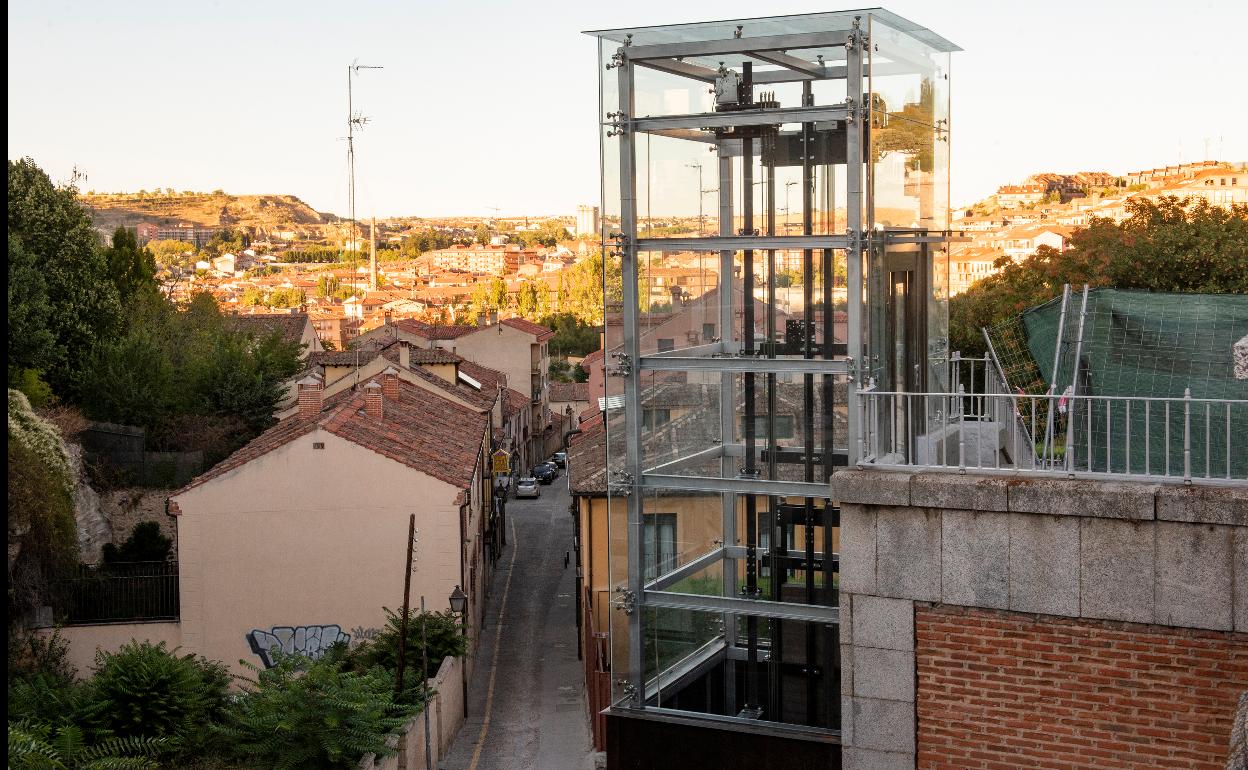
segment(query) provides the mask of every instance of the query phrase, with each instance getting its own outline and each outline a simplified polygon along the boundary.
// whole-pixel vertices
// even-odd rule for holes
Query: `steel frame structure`
[[[759,644],[758,620],[799,621],[805,624],[807,722],[802,729],[834,733],[839,727],[839,609],[834,587],[838,559],[833,550],[833,530],[839,514],[828,497],[827,477],[836,465],[856,465],[861,448],[848,439],[861,433],[857,387],[867,377],[868,333],[883,334],[864,322],[868,252],[895,244],[921,250],[951,239],[949,233],[914,229],[866,236],[872,228],[867,151],[873,121],[864,80],[871,65],[869,28],[856,17],[848,30],[742,37],[740,25],[734,37],[634,45],[629,34],[606,66],[614,75],[618,103],[602,123],[607,136],[618,137],[619,229],[604,236],[604,250],[619,256],[622,278],[622,357],[612,373],[624,379],[624,466],[609,473],[612,495],[627,500],[627,587],[617,586],[617,606],[628,615],[628,670],[612,672],[626,695],[615,708],[692,715],[661,706],[663,692],[723,664],[728,715],[696,713],[700,719],[776,724],[780,690],[780,622],[773,623],[769,646]],[[721,287],[734,279],[734,253],[743,252],[742,303],[738,311],[733,291],[719,291],[717,323],[725,339],[685,349],[642,354],[639,285],[640,253],[673,250],[718,252]],[[648,134],[708,143],[718,152],[719,234],[704,238],[639,238],[638,142]],[[720,444],[655,464],[645,461],[642,409],[644,372],[719,373],[718,402]],[[644,497],[649,492],[694,491],[719,495],[722,537],[717,546],[655,578],[646,579]],[[639,67],[711,84],[726,73],[698,62],[731,56],[747,57],[779,68],[755,74],[746,61],[738,108],[678,115],[636,117],[636,80]],[[725,632],[670,668],[647,677],[644,655],[647,607],[721,614]],[[775,152],[767,166],[768,142],[784,124],[801,124],[802,220],[802,235],[776,235]],[[842,128],[844,160],[845,226],[842,232],[815,234],[814,143]],[[778,250],[802,251],[804,340],[799,358],[777,357],[775,257]],[[800,376],[805,402],[804,446],[783,448],[802,465],[803,480],[777,480],[776,393],[778,374]],[[834,346],[832,292],[835,255],[843,252],[846,266],[846,344]],[[754,252],[766,255],[766,345],[755,341]],[[754,104],[754,85],[789,82],[802,87],[802,105]],[[707,596],[671,591],[678,582],[717,566],[722,574],[722,596]],[[837,378],[846,382],[847,446],[834,448],[831,407]],[[812,82],[843,79],[846,97],[840,103],[814,104]],[[755,228],[753,162],[757,154],[765,176],[761,227]],[[780,573],[795,568],[804,573],[803,600],[783,596]],[[745,385],[743,440],[731,441],[738,416],[734,388],[739,376]],[[769,548],[761,549],[757,507],[763,499],[771,516]],[[768,401],[765,435],[760,437],[755,398],[760,394]],[[719,476],[683,475],[680,470],[717,464]],[[734,209],[734,161],[740,163],[741,211]],[[836,64],[809,57],[811,49],[837,49]],[[796,522],[804,524],[804,549],[791,548]],[[822,309],[822,344],[814,343],[815,307]],[[770,595],[763,597],[758,572],[770,568]],[[731,339],[736,313],[744,315],[742,340]],[[822,396],[822,425],[814,425],[816,392]],[[816,698],[823,704],[823,724],[813,724]],[[736,532],[743,500],[747,532]],[[818,303],[811,294],[816,280],[825,288]],[[745,666],[744,687],[737,687],[739,666]],[[738,618],[743,620],[745,643],[740,645]],[[873,302],[881,290],[872,286],[866,290]]]

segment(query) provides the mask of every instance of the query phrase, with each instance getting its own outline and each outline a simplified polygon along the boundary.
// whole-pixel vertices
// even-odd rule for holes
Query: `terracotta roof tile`
[[[501,321],[500,323],[533,335],[537,337],[538,342],[543,342],[553,338],[554,332],[548,328],[519,317],[513,317]]]
[[[295,313],[293,314],[270,314],[236,315],[225,316],[227,324],[244,332],[259,336],[265,336],[277,332],[285,342],[301,343],[305,328],[309,321],[308,313]]]
[[[454,339],[475,331],[480,327],[463,325],[433,325],[412,319],[402,319],[394,323],[401,329],[429,340],[445,340]]]
[[[383,405],[383,419],[377,420],[365,414],[363,388],[353,388],[326,399],[320,413],[312,418],[295,415],[277,424],[175,493],[171,497],[213,480],[319,428],[461,489],[471,485],[488,421],[484,415],[400,379],[397,399],[387,399]]]
[[[588,387],[588,383],[554,383],[549,386],[549,395],[548,400],[551,402],[570,402],[579,401],[588,402],[589,398]]]

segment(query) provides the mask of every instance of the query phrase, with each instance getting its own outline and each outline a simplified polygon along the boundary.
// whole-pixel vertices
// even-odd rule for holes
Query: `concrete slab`
[[[1151,523],[1104,519],[1085,518],[1080,520],[1080,615],[1086,617],[1144,623],[1154,623],[1155,541],[1155,525]]]
[[[877,586],[876,574],[877,564],[876,524],[877,518],[876,509],[857,504],[842,504],[840,518],[840,588],[841,592],[875,594]]]
[[[1155,610],[1156,622],[1166,625],[1230,631],[1233,625],[1233,569],[1232,556],[1235,527],[1167,522],[1157,522]]]
[[[1159,485],[1131,482],[1113,482],[1078,479],[1011,479],[1008,488],[1008,509],[1012,512],[1091,517],[1146,520],[1155,518],[1155,496]]]
[[[857,647],[853,655],[854,697],[866,697],[902,701],[913,701],[915,697],[915,656],[913,652],[879,649],[867,647]]]
[[[909,508],[879,508],[877,515],[876,529],[877,549],[877,589],[870,594],[923,601],[940,601],[941,559],[941,514],[937,511]]]
[[[910,505],[909,488],[911,474],[880,471],[849,470],[835,473],[829,478],[830,498],[841,503],[854,503],[872,505]]]
[[[906,651],[914,651],[914,608],[912,600],[859,595],[854,598],[856,624],[853,630],[853,642],[854,646]]]
[[[910,484],[910,505],[917,507],[987,511],[1007,511],[1007,479],[999,477],[954,474],[949,473],[914,474]]]
[[[854,747],[913,754],[915,750],[915,714],[913,702],[884,700],[856,696],[853,700],[854,728]]]
[[[998,513],[945,510],[942,517],[942,601],[949,604],[1000,609],[1009,608],[1009,514]]]
[[[1234,533],[1233,585],[1234,621],[1235,631],[1248,632],[1248,528],[1237,528]]]
[[[1248,527],[1248,486],[1226,487],[1171,485],[1161,485],[1158,490],[1156,498],[1157,518],[1161,520],[1198,523],[1221,524]]]
[[[1069,517],[1026,514],[1010,514],[1009,572],[1010,576],[1010,610],[1077,617],[1079,612],[1079,519]]]

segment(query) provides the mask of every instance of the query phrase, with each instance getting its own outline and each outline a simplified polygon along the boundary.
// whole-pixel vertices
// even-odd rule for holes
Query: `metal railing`
[[[984,393],[968,393],[962,384],[955,393],[914,393],[879,391],[871,381],[858,394],[861,417],[857,439],[861,467],[946,470],[1213,483],[1242,483],[1248,479],[1248,453],[1232,439],[1248,435],[1248,399],[1192,399],[1189,389],[1182,398],[1005,393],[989,386]]]
[[[54,608],[57,621],[69,625],[140,621],[145,620],[177,620],[180,612],[178,562],[129,562],[95,565],[80,565],[73,577],[54,580]]]

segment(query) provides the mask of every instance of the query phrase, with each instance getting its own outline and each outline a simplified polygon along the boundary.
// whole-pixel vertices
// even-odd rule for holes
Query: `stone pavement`
[[[582,669],[576,655],[575,592],[575,563],[570,557],[573,545],[566,474],[543,487],[540,499],[507,501],[508,541],[495,571],[479,645],[468,697],[468,716],[448,754],[440,762],[442,770],[485,770],[521,768],[544,770],[582,770],[593,768]]]

